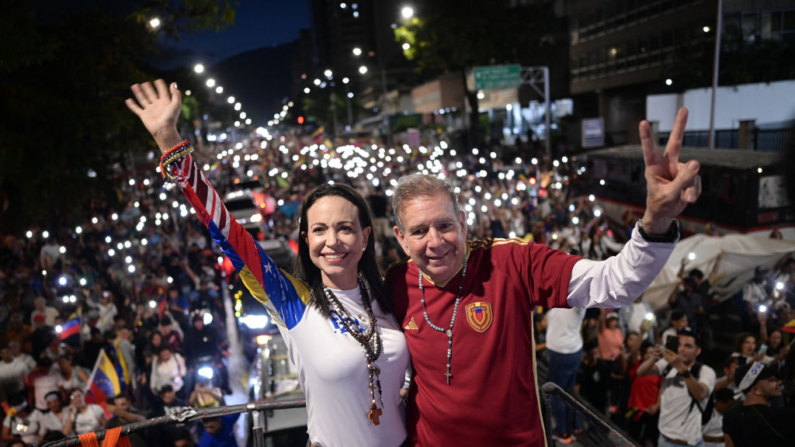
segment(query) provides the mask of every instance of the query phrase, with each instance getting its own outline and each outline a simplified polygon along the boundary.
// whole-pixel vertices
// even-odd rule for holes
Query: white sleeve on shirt
[[[663,358],[662,358],[655,362],[655,366],[657,367],[659,376],[660,374],[661,376],[663,372],[668,365],[668,361]]]
[[[572,307],[587,308],[593,307],[608,308],[618,308],[628,305],[644,292],[661,271],[676,245],[676,241],[672,243],[651,243],[642,238],[637,224],[629,241],[618,255],[603,261],[580,260],[573,266],[567,297],[567,304]]]

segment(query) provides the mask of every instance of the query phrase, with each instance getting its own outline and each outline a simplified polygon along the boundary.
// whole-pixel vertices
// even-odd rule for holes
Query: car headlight
[[[259,214],[255,214],[251,216],[250,221],[251,222],[259,222],[262,220],[262,216]]]
[[[241,322],[251,329],[263,329],[268,323],[268,317],[265,315],[246,315],[240,318]]]

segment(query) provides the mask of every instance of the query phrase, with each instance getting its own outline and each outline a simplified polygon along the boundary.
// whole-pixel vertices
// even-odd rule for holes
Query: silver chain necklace
[[[450,385],[450,381],[452,377],[451,371],[452,341],[453,334],[452,331],[456,318],[459,305],[466,272],[467,263],[467,259],[465,255],[463,265],[461,282],[459,286],[457,296],[455,302],[454,309],[449,329],[446,330],[438,326],[431,322],[428,316],[424,296],[423,279],[422,281],[423,274],[420,269],[418,282],[421,295],[421,301],[423,309],[424,317],[429,326],[435,330],[446,334],[448,338],[448,345],[447,356],[446,373],[445,373],[447,384]]]

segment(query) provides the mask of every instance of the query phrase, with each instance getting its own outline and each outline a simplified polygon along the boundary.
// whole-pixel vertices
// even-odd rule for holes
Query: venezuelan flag
[[[120,346],[121,339],[117,337],[110,346],[109,349],[116,360],[114,367],[118,375],[122,379],[121,388],[123,392],[127,391],[127,388],[130,384],[130,371],[124,356],[120,353],[122,352]]]
[[[62,326],[62,329],[59,335],[61,340],[66,343],[72,345],[79,345],[81,328],[81,318],[77,315],[72,313],[72,318],[68,322]]]
[[[782,331],[790,332],[791,333],[795,333],[795,318],[788,323],[782,327],[781,328]]]
[[[86,403],[94,403],[102,407],[109,418],[110,416],[107,410],[107,398],[116,396],[121,393],[121,381],[113,363],[103,349],[99,355],[96,363],[88,382],[86,396]]]
[[[314,143],[319,144],[325,139],[324,128],[325,127],[321,126],[314,133],[313,131],[312,138]]]

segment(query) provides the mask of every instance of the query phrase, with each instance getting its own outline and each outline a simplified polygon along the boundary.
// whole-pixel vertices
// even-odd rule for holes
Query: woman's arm
[[[710,287],[714,286],[720,266],[722,260],[726,252],[721,251],[716,259],[715,263],[711,272],[707,279],[708,283]]]
[[[163,166],[175,180],[203,223],[208,229],[213,239],[222,249],[240,275],[243,282],[255,298],[264,305],[274,321],[281,326],[291,328],[301,320],[310,295],[309,290],[304,283],[285,273],[281,272],[246,230],[231,216],[219,195],[193,161],[192,155],[188,153],[179,159]],[[141,120],[164,154],[182,141],[176,127],[181,107],[181,96],[174,83],[168,88],[163,80],[156,80],[154,88],[151,83],[137,84],[131,87],[137,100],[129,99],[125,103]]]

